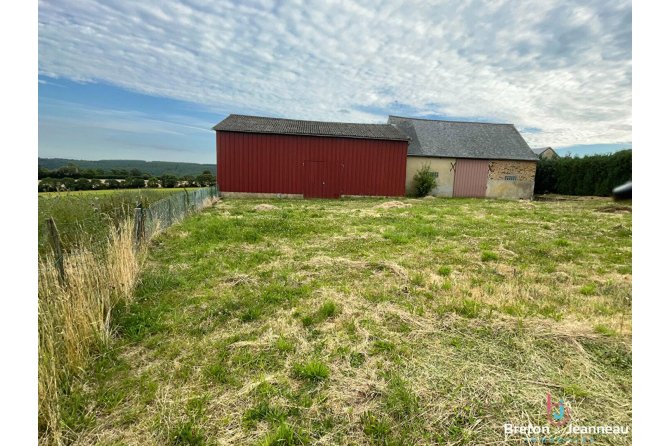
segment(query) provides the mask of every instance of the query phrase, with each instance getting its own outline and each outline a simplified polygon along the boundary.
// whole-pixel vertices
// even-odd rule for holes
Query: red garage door
[[[304,198],[339,198],[341,194],[340,188],[342,176],[342,168],[341,164],[336,162],[316,161],[304,161],[304,165],[305,173],[303,177],[305,182],[304,185]]]
[[[453,194],[454,197],[485,197],[488,175],[489,160],[481,160],[458,159],[456,165]]]

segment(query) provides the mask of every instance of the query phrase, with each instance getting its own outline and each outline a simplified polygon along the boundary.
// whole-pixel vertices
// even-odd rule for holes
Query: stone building
[[[407,196],[415,193],[413,176],[425,164],[429,164],[431,174],[436,178],[437,186],[430,194],[439,197],[472,197],[514,199],[531,199],[533,194],[536,168],[538,157],[531,149],[513,124],[500,124],[435,120],[389,116],[388,123],[403,131],[410,138],[406,168],[405,189]]]
[[[545,148],[540,148],[532,149],[532,150],[539,158],[544,159],[548,159],[558,157],[560,156],[550,147],[543,147]]]

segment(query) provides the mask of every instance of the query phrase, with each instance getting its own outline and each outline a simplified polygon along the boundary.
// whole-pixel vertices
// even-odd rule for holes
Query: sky
[[[389,115],[515,124],[531,147],[553,147],[563,153],[600,153],[632,147],[632,10],[631,1],[418,1],[239,1],[58,1],[39,1],[38,71],[39,105],[39,156],[84,159],[134,159],[215,163],[215,137],[211,127],[232,113],[323,121],[385,123]]]

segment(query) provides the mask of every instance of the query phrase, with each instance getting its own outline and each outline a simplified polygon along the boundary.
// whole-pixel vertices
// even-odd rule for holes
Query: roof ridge
[[[511,123],[494,123],[488,122],[466,121],[449,120],[435,119],[419,118],[399,116],[397,115],[389,115],[389,118],[393,117],[398,118],[416,120],[428,121],[441,122],[462,123],[467,124],[479,124],[498,125],[502,125],[515,126]]]
[[[237,116],[255,118],[271,119],[275,120],[290,121],[297,121],[311,123],[321,123],[336,124],[359,125],[380,125],[387,126],[391,124],[386,123],[357,123],[338,121],[319,121],[298,119],[284,118],[280,118],[263,116],[251,115],[233,114],[229,114],[229,116]]]

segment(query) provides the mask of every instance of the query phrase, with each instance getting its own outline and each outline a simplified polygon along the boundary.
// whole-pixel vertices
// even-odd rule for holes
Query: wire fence
[[[99,215],[71,222],[61,223],[58,230],[52,229],[56,233],[40,232],[38,240],[38,249],[41,255],[46,253],[54,255],[48,263],[40,261],[40,275],[58,267],[67,261],[68,257],[89,253],[104,254],[104,249],[114,237],[119,235],[124,221],[134,218],[134,223],[137,228],[139,218],[140,231],[135,234],[137,244],[150,239],[173,225],[182,221],[188,216],[193,214],[212,204],[215,198],[220,195],[217,185],[190,191],[174,194],[154,202],[143,208],[142,203],[138,204],[139,213],[133,214],[126,209],[113,215],[117,218],[112,218],[108,215]],[[90,232],[84,223],[95,219],[100,222],[102,226],[95,225]]]
[[[220,193],[217,185],[173,195],[153,203],[142,210],[143,216],[144,238],[149,239],[171,226],[181,221],[188,216],[199,211],[210,204]]]

